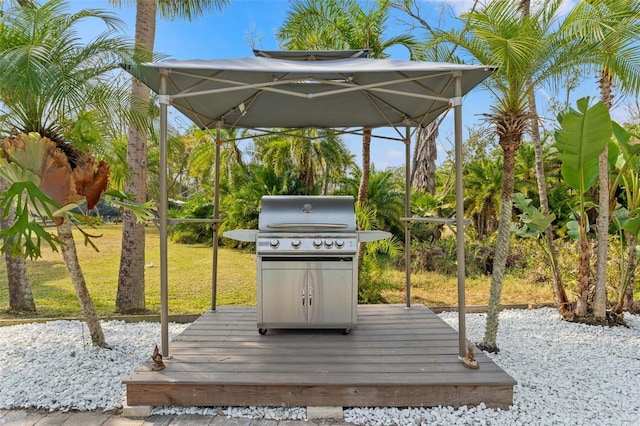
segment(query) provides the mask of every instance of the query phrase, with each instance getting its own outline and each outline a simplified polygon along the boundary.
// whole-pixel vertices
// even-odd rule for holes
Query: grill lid
[[[355,232],[356,226],[354,197],[350,196],[263,196],[261,203],[261,208],[259,216],[258,231],[263,232],[341,232]]]

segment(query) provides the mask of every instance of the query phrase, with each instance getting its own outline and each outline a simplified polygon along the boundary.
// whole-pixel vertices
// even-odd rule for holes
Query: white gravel
[[[554,308],[533,310],[510,310],[501,313],[498,342],[501,352],[490,357],[518,381],[514,389],[514,405],[508,410],[495,410],[484,407],[388,408],[345,408],[345,420],[350,423],[373,425],[558,425],[640,425],[640,316],[625,315],[629,327],[606,328],[562,322]],[[132,370],[148,359],[154,345],[159,344],[160,326],[156,323],[127,323],[120,321],[102,322],[103,329],[111,350],[92,348],[86,324],[75,321],[55,321],[50,323],[0,327],[0,409],[23,408],[38,408],[52,411],[87,410],[110,410],[120,408],[125,400],[125,389],[121,382]],[[207,414],[223,416],[281,420],[306,420],[305,408],[224,407],[160,407],[154,409],[154,414]],[[481,342],[484,332],[485,314],[468,314],[467,319],[467,337],[474,342]],[[444,313],[439,316],[455,328],[457,324],[457,313]],[[170,324],[170,337],[181,332],[186,325]]]

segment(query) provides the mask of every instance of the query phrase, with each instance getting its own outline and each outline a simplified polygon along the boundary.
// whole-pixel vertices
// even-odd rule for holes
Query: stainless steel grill
[[[315,256],[338,255],[347,255],[352,256],[357,253],[357,240],[354,205],[353,197],[347,196],[264,196],[262,201],[259,219],[256,253],[261,256],[282,255],[311,255]]]
[[[266,334],[268,328],[308,328],[341,329],[348,334],[357,324],[357,265],[359,241],[372,241],[388,237],[389,233],[378,231],[361,232],[356,231],[354,200],[351,196],[266,196],[262,198],[258,230],[238,230],[226,232],[224,236],[244,241],[256,241],[258,329],[261,334]]]

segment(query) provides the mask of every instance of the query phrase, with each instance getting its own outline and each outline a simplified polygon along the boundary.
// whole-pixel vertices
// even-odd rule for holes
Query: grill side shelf
[[[258,232],[257,230],[249,229],[237,229],[223,232],[223,236],[227,238],[239,241],[246,242],[256,242],[256,239]]]

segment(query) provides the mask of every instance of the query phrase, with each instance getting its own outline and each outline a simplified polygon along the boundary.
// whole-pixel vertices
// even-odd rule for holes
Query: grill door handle
[[[340,229],[349,228],[349,224],[335,223],[270,223],[266,225],[266,228],[275,229],[297,229],[301,228],[306,229]]]
[[[302,304],[304,307],[305,303],[305,290],[304,285],[301,289],[302,293]]]
[[[313,289],[310,285],[308,292],[309,298],[309,306],[313,305],[312,304],[313,294]]]

